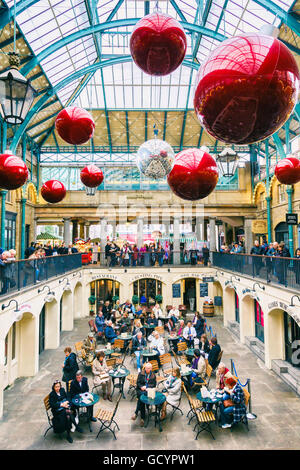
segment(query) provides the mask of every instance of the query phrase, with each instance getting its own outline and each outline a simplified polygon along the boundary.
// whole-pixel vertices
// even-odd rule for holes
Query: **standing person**
[[[111,306],[109,300],[106,300],[104,304],[103,309],[102,309],[105,320],[109,321],[108,320],[110,319],[112,307]]]
[[[107,241],[105,248],[105,254],[106,266],[110,266],[111,264],[111,256],[110,252],[111,246],[111,242],[109,241]]]
[[[76,375],[76,373],[79,369],[77,362],[76,354],[72,351],[70,347],[66,347],[64,350],[65,356],[65,360],[63,366],[63,374],[62,381],[66,383],[66,389],[68,389],[67,385],[69,381],[75,379]]]
[[[137,245],[134,245],[133,248],[132,262],[132,266],[134,266],[134,267],[138,265],[138,264],[139,248],[138,250]]]
[[[140,412],[141,418],[140,424],[143,428],[145,417],[145,405],[140,399],[141,395],[146,394],[148,389],[156,387],[156,377],[152,370],[152,363],[146,363],[143,370],[138,374],[136,391],[137,389],[137,396],[138,400],[135,412],[131,419],[134,421],[136,420],[139,412]]]
[[[132,344],[132,352],[135,354],[137,363],[138,372],[142,371],[141,370],[141,356],[143,349],[145,349],[147,345],[146,340],[144,339],[141,331],[139,331],[136,336],[133,337]]]
[[[196,290],[194,285],[192,285],[188,288],[187,295],[188,300],[190,308],[190,309],[193,313],[194,310],[195,302],[196,293]]]
[[[194,346],[194,339],[197,336],[195,328],[192,326],[192,322],[188,320],[187,325],[184,329],[183,334],[183,336],[186,342],[188,347],[190,348]]]
[[[210,347],[210,351],[208,355],[208,362],[211,366],[213,370],[218,366],[218,361],[219,355],[221,351],[220,345],[218,344],[217,339],[216,337],[212,337],[210,341],[209,340]]]
[[[253,257],[253,261],[254,275],[259,276],[260,270],[262,266],[262,260],[261,256],[263,255],[263,249],[260,245],[258,240],[255,240],[254,245],[251,249],[250,254],[252,255],[256,255]]]
[[[162,267],[164,262],[165,251],[163,247],[159,244],[158,248],[157,249],[157,254],[159,266]]]
[[[92,262],[93,264],[97,264],[98,260],[98,242],[95,242],[92,246]]]
[[[208,265],[209,257],[209,250],[206,243],[204,243],[203,246],[202,250],[202,254],[203,258],[204,266],[207,266]]]
[[[26,259],[29,258],[30,255],[34,253],[35,250],[34,245],[35,247],[35,242],[31,242],[30,246],[27,249],[26,247],[25,253],[25,257]]]

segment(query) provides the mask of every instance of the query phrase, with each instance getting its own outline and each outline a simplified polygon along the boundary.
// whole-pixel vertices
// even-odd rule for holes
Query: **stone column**
[[[196,217],[196,225],[195,229],[196,237],[198,241],[203,240],[204,240],[203,231],[203,219],[199,217]]]
[[[252,219],[244,219],[244,227],[245,245],[245,253],[248,254],[249,254],[253,245],[253,240],[252,223]]]
[[[100,263],[103,265],[105,261],[105,247],[107,239],[107,222],[104,218],[100,220]]]
[[[179,216],[175,216],[173,222],[173,252],[174,250],[173,257],[173,261],[174,265],[176,265],[180,264],[180,218]]]
[[[85,239],[88,239],[90,236],[90,222],[86,222],[85,225]]]
[[[64,242],[67,247],[70,243],[70,222],[71,224],[70,218],[65,218],[63,219],[64,227],[64,234],[63,232]]]
[[[35,242],[37,237],[37,217],[34,217],[33,235],[33,240],[31,240]]]
[[[116,237],[116,223],[114,222],[110,225],[112,225],[112,239],[114,240]]]
[[[216,251],[216,231],[215,218],[210,218],[209,221],[210,241],[209,239],[210,245],[210,251]]]
[[[140,249],[142,247],[144,238],[143,228],[144,224],[143,217],[138,217],[137,220],[137,247]]]
[[[168,223],[163,224],[165,225],[165,235],[167,238],[170,234],[170,224]]]
[[[72,223],[73,223],[72,230],[72,242],[74,242],[74,239],[77,238],[78,238],[78,222],[77,220],[73,220]]]
[[[84,224],[82,221],[79,225],[80,230],[80,234],[79,235],[81,239],[84,239]]]

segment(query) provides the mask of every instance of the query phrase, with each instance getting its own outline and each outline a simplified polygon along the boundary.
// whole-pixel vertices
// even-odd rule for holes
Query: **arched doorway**
[[[183,302],[183,304],[187,306],[187,309],[193,312],[197,310],[197,305],[196,284],[196,278],[186,278],[182,280]]]
[[[157,296],[162,296],[162,282],[156,279],[148,278],[141,279],[134,281],[133,286],[133,294],[139,297],[140,303],[144,305],[148,305],[157,301]]]
[[[239,299],[238,295],[236,291],[234,291],[235,305],[235,321],[238,323],[240,323],[240,312],[239,303]]]
[[[79,281],[75,286],[73,300],[74,315],[74,319],[80,318],[83,314],[82,309],[83,308],[82,293],[83,290],[82,285]],[[87,300],[84,301],[87,302]]]
[[[18,325],[19,333],[19,338],[18,345],[19,343],[18,364],[18,376],[21,377],[32,376],[36,374],[38,370],[38,347],[39,345],[37,327],[37,318],[30,313],[24,313],[24,314]]]
[[[299,346],[300,336],[300,326],[288,313],[284,311],[283,313],[284,325],[284,340],[285,356],[285,360],[290,363],[295,367],[300,368],[300,361],[295,357],[295,353]]]
[[[288,247],[289,240],[288,229],[288,225],[285,223],[287,222],[280,222],[275,228],[275,239],[279,244],[282,240]]]
[[[99,306],[101,301],[105,302],[106,301],[114,302],[120,298],[120,283],[117,281],[109,279],[101,279],[91,282],[90,286],[90,290],[91,296],[96,298],[95,305],[95,311],[98,312]]]
[[[72,297],[72,292],[70,291],[64,291],[60,301],[60,331],[71,331],[73,328],[73,318]]]
[[[260,305],[256,299],[254,299],[254,305],[255,325],[255,334],[256,338],[257,338],[264,343],[264,314],[262,309]]]

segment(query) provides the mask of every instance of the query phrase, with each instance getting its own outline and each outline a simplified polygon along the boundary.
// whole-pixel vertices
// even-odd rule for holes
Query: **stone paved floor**
[[[186,416],[180,416],[177,412],[172,422],[168,419],[163,422],[163,432],[159,433],[151,421],[146,429],[139,426],[139,419],[133,423],[130,418],[135,408],[135,401],[121,400],[116,419],[120,428],[115,442],[110,431],[103,432],[96,441],[95,437],[100,424],[92,423],[94,432],[90,433],[86,425],[83,425],[84,434],[72,433],[74,441],[72,445],[49,430],[45,440],[43,436],[48,424],[42,399],[49,393],[53,380],[61,378],[61,368],[64,358],[63,348],[67,345],[73,346],[75,342],[82,339],[88,332],[87,319],[76,321],[74,331],[61,333],[61,346],[56,350],[44,351],[40,357],[40,371],[34,378],[18,379],[4,394],[4,415],[0,423],[0,449],[34,449],[53,450],[76,449],[80,450],[97,449],[109,450],[114,449],[169,450],[222,449],[300,449],[300,398],[272,372],[244,346],[240,344],[222,325],[221,320],[215,318],[209,320],[224,351],[223,360],[230,367],[230,357],[234,360],[241,382],[245,382],[247,378],[251,378],[252,410],[257,416],[256,420],[249,421],[249,433],[243,425],[239,425],[232,432],[228,429],[222,429],[212,425],[215,441],[206,431],[200,434],[197,441],[194,440],[193,425],[187,426],[186,414],[189,408],[185,395],[181,406]],[[95,407],[101,406],[113,408],[114,404],[101,400]],[[133,370],[133,364],[126,358],[125,365]],[[91,373],[87,372],[90,385],[92,385]],[[128,385],[124,386],[126,393]]]

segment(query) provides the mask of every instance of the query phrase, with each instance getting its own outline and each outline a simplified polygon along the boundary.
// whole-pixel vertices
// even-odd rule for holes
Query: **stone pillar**
[[[72,230],[72,242],[74,242],[74,239],[77,238],[78,238],[78,222],[77,220],[73,220],[72,223],[73,223]]]
[[[4,250],[5,248],[5,225],[6,207],[6,197],[7,191],[3,190],[1,192],[1,235],[0,240],[1,246]]]
[[[143,228],[144,224],[143,221],[143,217],[138,217],[137,220],[137,247],[140,249],[142,247],[144,238]]]
[[[26,204],[26,200],[27,199],[23,198],[21,200],[21,222],[20,241],[20,255],[19,253],[20,259],[24,259],[25,257],[25,218]]]
[[[210,241],[209,239],[210,245],[210,251],[216,251],[216,231],[215,218],[210,218],[209,221]]]
[[[251,249],[253,245],[253,240],[252,223],[252,219],[244,219],[244,226],[245,246],[245,252],[246,254],[250,254]]]
[[[100,220],[100,263],[103,265],[105,261],[105,249],[107,238],[107,222],[104,218]]]
[[[203,233],[203,219],[199,217],[196,217],[196,224],[195,229],[196,237],[198,241],[203,240],[204,240]]]
[[[60,341],[59,316],[59,304],[55,301],[46,303],[45,327],[45,349],[58,349]]]
[[[31,240],[35,242],[37,237],[37,217],[34,217],[33,235],[33,240]]]
[[[88,239],[90,236],[90,232],[89,234],[90,228],[90,222],[86,222],[84,228],[85,226],[85,239]]]
[[[254,304],[254,300],[248,295],[242,299],[240,297],[240,339],[241,343],[245,343],[245,337],[255,337],[255,323]]]
[[[112,239],[114,240],[116,237],[116,223],[114,222],[110,225],[112,225]]]
[[[179,216],[175,216],[173,222],[173,252],[174,250],[173,257],[173,261],[174,265],[176,265],[180,264],[180,218]]]
[[[70,218],[65,218],[63,219],[64,227],[64,234],[63,232],[64,242],[67,247],[70,243],[71,242],[70,237],[70,222],[71,224]]]
[[[82,221],[79,225],[80,231],[79,235],[81,239],[84,239],[84,224]]]

